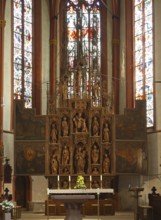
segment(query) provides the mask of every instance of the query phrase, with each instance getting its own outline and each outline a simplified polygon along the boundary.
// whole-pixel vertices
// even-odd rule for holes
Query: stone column
[[[57,26],[58,18],[59,14],[57,10],[58,10],[58,1],[52,0],[49,1],[50,5],[50,43],[49,41],[50,45],[50,88],[49,95],[53,101],[54,107],[56,104],[56,72],[57,54]]]
[[[113,72],[112,76],[113,78],[113,89],[114,95],[113,93],[114,99],[114,113],[118,114],[119,112],[119,93],[120,75],[120,1],[118,0],[113,0],[112,3],[112,11],[113,23],[112,28],[113,26],[112,41],[112,49],[113,57],[112,55],[113,63],[113,68],[112,66]]]
[[[6,22],[5,19],[5,8],[6,0],[0,0],[0,193],[2,192],[2,188],[3,172],[3,73],[4,55],[4,30]]]

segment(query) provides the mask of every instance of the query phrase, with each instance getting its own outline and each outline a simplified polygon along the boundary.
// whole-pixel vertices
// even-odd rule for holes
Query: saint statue
[[[95,166],[92,170],[92,174],[99,174],[98,168],[96,167]]]
[[[70,155],[68,147],[65,145],[62,152],[62,165],[65,166],[69,164]]]
[[[92,125],[92,132],[93,136],[98,136],[99,134],[99,123],[97,117],[94,117]]]
[[[53,156],[52,154],[50,162],[51,168],[51,174],[57,174],[58,170],[58,164],[57,157],[53,152]]]
[[[105,153],[103,161],[103,173],[104,173],[108,174],[110,170],[110,159],[108,154],[106,153]]]
[[[57,138],[58,132],[56,126],[57,125],[53,122],[51,126],[51,141],[52,143],[56,143],[57,142]]]
[[[82,113],[80,113],[76,114],[76,115],[73,119],[73,120],[75,126],[76,132],[87,132],[87,130],[86,121],[84,117],[83,119]]]
[[[94,86],[93,87],[93,94],[95,99],[98,99],[100,96],[100,87],[99,82],[95,82]]]
[[[92,151],[91,155],[92,157],[92,162],[93,164],[97,164],[99,159],[99,150],[96,145],[94,145]]]
[[[103,142],[109,142],[109,132],[108,123],[105,123],[103,131]]]
[[[77,150],[76,151],[75,158],[76,172],[79,173],[84,173],[85,171],[86,157],[86,152],[84,148],[80,146],[79,146]]]
[[[9,159],[7,158],[6,157],[5,162],[6,162],[4,166],[4,183],[11,183],[11,180],[12,168],[9,163]]]
[[[66,180],[64,180],[62,184],[62,188],[64,189],[68,189],[69,187],[69,182]]]
[[[62,136],[68,136],[68,126],[67,117],[63,117],[61,125],[62,129]]]

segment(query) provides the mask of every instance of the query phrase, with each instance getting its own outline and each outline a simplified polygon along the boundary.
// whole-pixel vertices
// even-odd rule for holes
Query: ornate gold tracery
[[[67,100],[75,98],[92,98],[92,106],[101,106],[101,43],[100,12],[100,1],[97,0],[91,1],[84,0],[78,1],[69,0],[64,3],[65,7],[64,14],[64,22],[63,26],[64,32],[63,31],[62,66],[59,80],[58,81],[57,89],[59,96],[60,103],[59,101],[60,106],[66,106]]]

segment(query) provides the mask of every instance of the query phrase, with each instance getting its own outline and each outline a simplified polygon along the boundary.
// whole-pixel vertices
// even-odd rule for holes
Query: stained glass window
[[[66,26],[64,33],[63,43],[66,44],[64,54],[63,64],[64,68],[64,72],[62,72],[62,80],[67,87],[67,92],[65,98],[69,99],[75,97],[81,97],[79,98],[88,97],[92,97],[92,102],[94,106],[98,106],[101,102],[101,97],[100,93],[101,85],[100,86],[101,80],[100,76],[101,66],[101,48],[100,44],[101,40],[100,19],[100,0],[67,0],[65,4],[66,10],[65,16]]]
[[[14,98],[17,99],[24,99],[26,109],[27,108],[31,108],[32,106],[32,0],[14,0],[13,3],[13,43],[14,47],[13,54],[14,79],[13,82]]]
[[[135,98],[138,99],[143,100],[141,99],[146,99],[146,103],[147,123],[147,127],[152,127],[154,124],[154,100],[153,77],[153,24],[153,1],[151,0],[134,0],[134,59],[135,63],[134,67],[135,77]]]

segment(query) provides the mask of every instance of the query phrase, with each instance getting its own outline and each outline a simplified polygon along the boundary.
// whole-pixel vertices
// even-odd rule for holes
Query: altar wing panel
[[[142,100],[136,100],[136,107],[133,109],[125,109],[125,111],[123,115],[116,115],[115,118],[115,136],[114,140],[115,144],[115,157],[116,173],[125,173],[146,174],[148,169],[147,163],[148,165],[147,139],[146,122],[146,102]]]
[[[29,142],[16,142],[15,145],[15,171],[16,175],[45,175],[45,150],[44,152],[45,146],[45,141],[44,143],[40,142],[33,142],[35,143]]]

